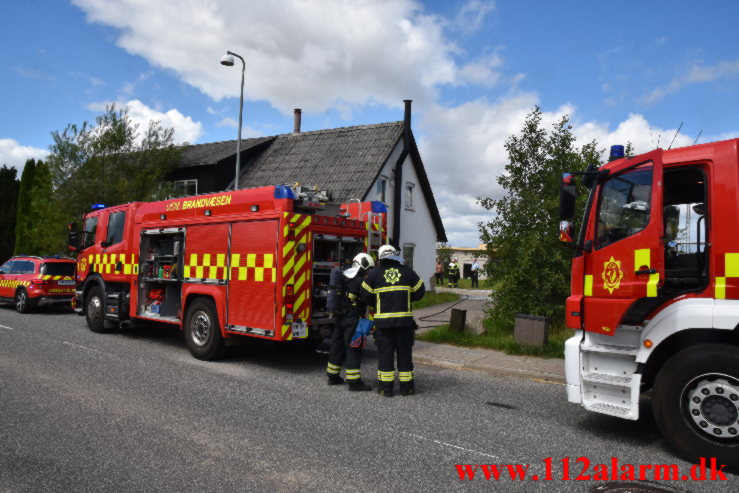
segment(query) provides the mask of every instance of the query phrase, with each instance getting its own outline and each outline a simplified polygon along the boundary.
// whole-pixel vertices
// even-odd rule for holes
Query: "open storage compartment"
[[[316,319],[327,318],[326,307],[329,289],[330,273],[332,269],[346,269],[350,267],[354,257],[363,251],[363,238],[357,237],[341,237],[322,234],[314,234],[313,249],[313,280],[312,303],[313,313],[312,317],[315,324]]]
[[[137,314],[142,317],[172,321],[178,321],[182,318],[181,308],[183,261],[183,256],[185,241],[184,228],[173,228],[169,229],[142,231],[140,259],[141,263],[139,271],[138,298]]]

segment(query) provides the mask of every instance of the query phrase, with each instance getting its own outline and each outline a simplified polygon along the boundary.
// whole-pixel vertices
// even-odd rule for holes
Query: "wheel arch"
[[[662,341],[650,354],[646,362],[641,364],[642,384],[646,389],[651,388],[657,375],[666,362],[674,355],[686,348],[703,344],[719,343],[739,347],[739,326],[731,330],[727,330],[711,328],[695,328],[682,330],[671,335]]]
[[[187,312],[192,302],[199,298],[208,299],[214,303],[220,327],[221,335],[226,338],[230,337],[226,330],[226,312],[224,296],[222,296],[220,291],[215,286],[199,285],[185,290],[183,294],[182,317],[180,329],[184,329],[184,325]]]

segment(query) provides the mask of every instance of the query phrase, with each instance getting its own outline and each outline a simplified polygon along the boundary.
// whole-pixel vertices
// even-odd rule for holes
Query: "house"
[[[410,127],[410,101],[406,101],[404,121],[300,132],[300,110],[295,110],[295,125],[292,133],[260,138],[241,139],[241,151],[239,188],[298,183],[308,186],[315,186],[330,193],[333,202],[344,203],[354,200],[384,202],[388,208],[388,238],[401,250],[406,261],[424,280],[429,281],[434,273],[437,242],[446,242],[446,235],[424,166]],[[184,149],[182,159],[170,178],[184,194],[201,194],[233,188],[236,156],[236,140],[188,146]]]
[[[476,260],[480,266],[484,267],[488,260],[488,253],[485,245],[481,244],[476,247],[462,247],[444,246],[437,248],[437,252],[445,250],[450,251],[452,257],[458,260],[460,267],[460,274],[462,278],[471,278],[471,266]],[[487,271],[483,268],[479,271],[479,279],[483,280],[487,279]]]

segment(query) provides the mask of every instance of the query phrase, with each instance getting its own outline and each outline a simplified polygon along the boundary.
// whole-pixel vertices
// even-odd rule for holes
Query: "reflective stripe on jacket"
[[[421,299],[425,292],[424,283],[412,269],[393,260],[383,259],[377,267],[369,271],[366,278],[361,287],[360,296],[363,301],[375,308],[374,322],[377,328],[402,327],[413,325],[411,302]]]

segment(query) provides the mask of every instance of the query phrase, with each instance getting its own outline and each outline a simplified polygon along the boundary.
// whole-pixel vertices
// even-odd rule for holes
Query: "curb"
[[[510,376],[539,380],[550,383],[559,384],[567,384],[564,375],[529,370],[517,369],[487,364],[463,363],[424,355],[414,354],[412,359],[416,362],[456,370],[473,370],[495,375]]]

